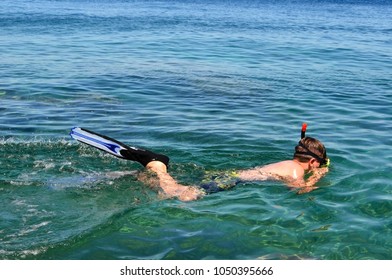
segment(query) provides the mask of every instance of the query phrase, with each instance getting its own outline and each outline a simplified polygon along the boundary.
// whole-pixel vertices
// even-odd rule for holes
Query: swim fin
[[[111,154],[119,158],[138,162],[144,166],[146,166],[149,162],[154,161],[158,161],[163,162],[167,167],[169,162],[169,157],[161,154],[157,154],[150,151],[128,146],[116,140],[80,127],[75,127],[71,129],[70,136],[74,139],[94,147]]]

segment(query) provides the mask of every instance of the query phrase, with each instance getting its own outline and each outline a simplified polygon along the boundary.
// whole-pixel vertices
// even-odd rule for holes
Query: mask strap
[[[298,145],[306,150],[304,151],[306,152],[297,152],[297,154],[301,154],[308,155],[316,159],[320,162],[320,165],[322,165],[326,164],[326,160],[317,155],[309,150],[300,140],[298,144]]]

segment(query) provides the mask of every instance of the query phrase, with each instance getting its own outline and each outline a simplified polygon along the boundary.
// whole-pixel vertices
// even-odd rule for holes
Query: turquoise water
[[[392,3],[388,1],[197,1],[95,1],[3,0],[0,5],[0,259],[392,259],[392,121]],[[319,189],[301,196],[278,182],[258,182],[242,184],[231,190],[186,203],[175,200],[162,200],[155,191],[142,184],[131,171],[143,171],[136,163],[120,160],[72,141],[68,135],[71,126],[82,126],[135,146],[145,147],[171,156],[171,175],[184,184],[199,184],[205,172],[248,168],[290,158],[299,137],[302,122],[308,122],[308,135],[319,138],[326,145],[332,164],[330,173],[318,183]],[[123,171],[123,176],[112,176],[115,171]]]

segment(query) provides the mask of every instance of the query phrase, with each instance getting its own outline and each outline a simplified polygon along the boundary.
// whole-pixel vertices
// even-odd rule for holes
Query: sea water
[[[392,1],[339,1],[205,0],[201,1],[93,0],[1,0],[0,8],[0,259],[392,259]],[[199,185],[204,173],[249,168],[291,158],[299,137],[302,122],[308,122],[308,134],[324,142],[332,162],[329,174],[318,183],[318,190],[300,195],[279,182],[270,181],[241,184],[231,190],[207,196],[200,200],[186,203],[173,199],[162,199],[158,192],[139,181],[135,172],[144,172],[137,163],[121,160],[72,140],[67,134],[73,126],[81,126],[114,138],[130,145],[147,148],[171,157],[170,173],[182,184]]]

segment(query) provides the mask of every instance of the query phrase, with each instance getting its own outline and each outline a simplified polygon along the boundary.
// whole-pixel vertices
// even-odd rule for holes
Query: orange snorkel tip
[[[301,134],[301,138],[302,140],[305,136],[306,131],[307,127],[307,124],[305,123],[302,124]]]

